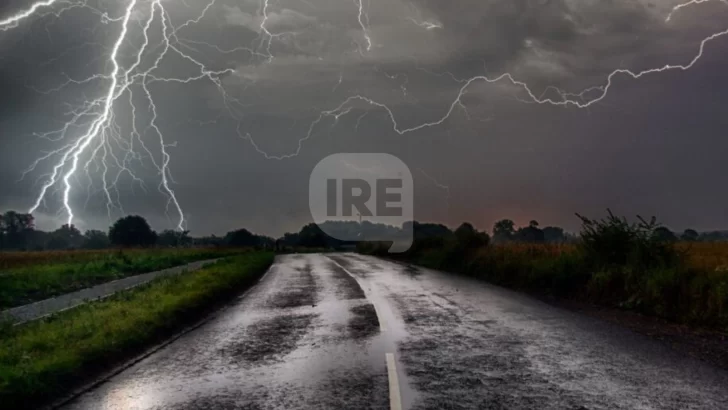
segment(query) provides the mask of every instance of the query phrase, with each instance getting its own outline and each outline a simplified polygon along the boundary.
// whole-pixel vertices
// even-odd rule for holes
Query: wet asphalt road
[[[520,294],[461,277],[406,266],[356,254],[281,256],[260,283],[213,319],[68,404],[69,409],[385,409],[401,404],[404,409],[728,409],[728,372],[674,353],[664,345],[615,326],[549,305]]]

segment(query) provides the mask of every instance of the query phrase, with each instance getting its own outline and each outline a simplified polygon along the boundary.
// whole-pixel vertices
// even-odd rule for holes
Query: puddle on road
[[[332,373],[329,378],[322,383],[317,393],[315,402],[310,404],[312,408],[346,409],[378,409],[385,410],[389,409],[388,381],[385,370],[365,367],[354,368],[345,370],[338,370]]]
[[[314,306],[318,300],[318,293],[319,289],[312,271],[312,267],[309,263],[302,268],[296,270],[299,275],[289,279],[289,285],[283,290],[273,295],[267,302],[267,306],[271,308],[287,309],[308,306]]]
[[[365,299],[366,295],[355,279],[334,262],[329,262],[327,268],[333,272],[332,278],[333,278],[336,289],[335,291],[340,300],[346,300]]]
[[[237,360],[253,363],[265,362],[279,358],[295,350],[299,341],[307,334],[314,320],[319,315],[313,314],[282,315],[271,319],[265,319],[248,326],[242,339],[224,349],[226,354]]]
[[[453,403],[459,403],[459,408],[560,409],[577,409],[584,404],[584,397],[577,392],[564,388],[547,376],[535,370],[525,350],[528,344],[528,340],[503,328],[494,326],[495,320],[483,317],[475,318],[465,314],[448,296],[433,292],[429,294],[402,295],[395,297],[395,302],[402,313],[409,335],[399,345],[400,358],[420,395],[420,399],[415,404],[414,409],[434,409],[447,408]]]
[[[422,271],[414,265],[409,265],[408,263],[402,271],[406,274],[411,277],[416,277],[421,275]]]
[[[296,308],[306,306],[311,307],[315,305],[317,300],[315,292],[305,289],[298,289],[294,290],[286,291],[277,294],[272,298],[268,302],[269,307],[283,309]]]
[[[350,308],[350,312],[351,316],[348,323],[348,332],[350,336],[355,339],[361,339],[368,338],[378,333],[380,324],[379,323],[376,312],[372,304],[367,304]]]

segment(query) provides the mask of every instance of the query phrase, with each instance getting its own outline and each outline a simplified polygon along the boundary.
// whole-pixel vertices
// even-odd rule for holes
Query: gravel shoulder
[[[676,324],[657,318],[615,308],[609,308],[571,301],[552,299],[542,299],[547,303],[586,315],[613,324],[623,327],[668,346],[676,352],[702,361],[728,371],[728,334],[711,330]]]

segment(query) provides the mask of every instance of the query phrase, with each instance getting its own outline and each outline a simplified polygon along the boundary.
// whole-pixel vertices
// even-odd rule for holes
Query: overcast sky
[[[30,210],[64,151],[48,155],[79,140],[101,115],[116,60],[122,72],[138,62],[136,80],[118,95],[98,136],[79,157],[78,171],[70,178],[69,200],[77,227],[104,229],[122,214],[144,214],[156,229],[174,228],[180,218],[167,190],[157,188],[163,179],[158,169],[168,160],[167,182],[183,211],[187,226],[195,235],[225,232],[238,227],[277,236],[310,220],[307,179],[318,161],[330,154],[345,152],[387,152],[404,160],[415,178],[415,218],[454,225],[466,220],[484,229],[506,216],[523,225],[531,219],[576,230],[579,224],[574,212],[599,217],[608,208],[625,215],[654,215],[674,229],[728,229],[728,192],[725,188],[728,148],[728,34],[706,43],[702,58],[690,68],[646,75],[636,79],[617,73],[605,97],[587,108],[535,103],[523,87],[506,78],[492,83],[477,79],[464,88],[468,79],[481,76],[493,79],[507,72],[540,99],[591,101],[603,92],[589,87],[606,86],[608,75],[618,68],[638,72],[671,64],[688,64],[699,52],[701,40],[728,29],[728,4],[716,0],[690,5],[667,17],[680,0],[363,0],[361,11],[357,0],[268,0],[190,0],[136,1],[116,57],[112,59],[130,0],[60,0],[0,32],[0,209]],[[62,180],[50,187],[35,214],[39,228],[52,229],[67,221]],[[13,0],[0,8],[0,21],[30,7],[31,1]],[[159,130],[170,158],[162,155]],[[60,168],[60,176],[72,169],[70,161]],[[22,173],[46,155],[30,173]]]

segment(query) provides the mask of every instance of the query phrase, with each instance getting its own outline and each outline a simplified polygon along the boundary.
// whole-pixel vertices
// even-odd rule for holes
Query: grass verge
[[[239,249],[152,249],[150,250],[112,250],[103,252],[83,253],[79,258],[65,257],[60,251],[57,261],[16,267],[0,271],[0,310],[23,305],[133,275],[155,271],[182,265],[196,261],[223,257],[243,252]],[[76,251],[69,251],[64,253],[72,254]],[[0,253],[0,260],[5,256]]]
[[[211,308],[253,284],[273,261],[273,254],[268,252],[252,252],[228,258],[201,270],[171,277],[160,278],[136,289],[124,292],[102,301],[90,303],[47,319],[16,327],[4,326],[0,335],[0,400],[3,408],[24,408],[53,399],[86,379],[172,334],[182,326],[198,319]]]

